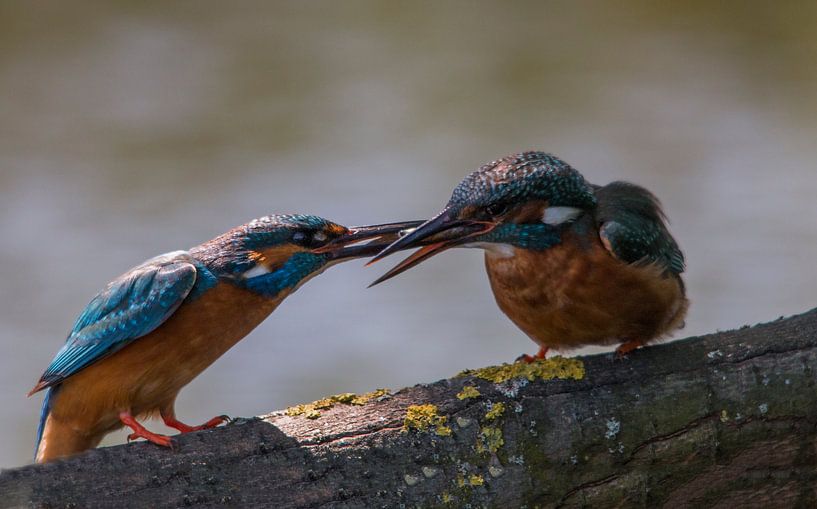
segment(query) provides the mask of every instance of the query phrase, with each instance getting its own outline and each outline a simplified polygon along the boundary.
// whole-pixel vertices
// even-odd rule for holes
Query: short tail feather
[[[46,391],[41,410],[35,446],[35,460],[41,442],[46,421],[50,412],[51,398],[57,390],[59,386],[50,388]]]

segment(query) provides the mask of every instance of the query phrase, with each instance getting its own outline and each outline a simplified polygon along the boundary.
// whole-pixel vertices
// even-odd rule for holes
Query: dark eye
[[[312,248],[322,246],[328,239],[327,234],[321,231],[312,232],[302,231],[297,231],[292,234],[292,242],[302,246]]]
[[[490,215],[494,217],[499,216],[507,212],[509,207],[507,203],[503,203],[494,203],[487,206],[485,210]]]

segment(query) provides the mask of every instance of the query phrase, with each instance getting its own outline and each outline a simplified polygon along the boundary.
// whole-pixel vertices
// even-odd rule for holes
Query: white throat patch
[[[515,250],[514,246],[504,243],[477,242],[463,245],[463,247],[484,249],[489,256],[500,258],[504,258],[513,257],[515,254]]]
[[[550,207],[545,209],[542,218],[543,223],[551,225],[558,225],[570,220],[574,219],[582,213],[582,210],[574,207],[558,206]]]

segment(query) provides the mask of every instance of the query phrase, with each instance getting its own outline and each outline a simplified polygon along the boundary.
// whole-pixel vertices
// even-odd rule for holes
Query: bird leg
[[[537,353],[533,356],[526,354],[521,355],[516,361],[521,361],[529,364],[539,360],[545,359],[548,351],[549,347],[545,346],[541,346]]]
[[[230,418],[226,415],[217,416],[200,425],[195,426],[191,426],[177,420],[173,411],[163,410],[160,413],[163,420],[166,426],[176,429],[181,433],[210,429],[230,420]]]
[[[121,422],[132,429],[134,431],[128,437],[128,441],[134,440],[138,438],[143,438],[152,443],[165,447],[174,448],[174,443],[170,436],[163,435],[154,433],[149,431],[143,426],[131,415],[129,411],[124,411],[119,413],[119,418]]]
[[[622,358],[626,356],[630,353],[638,348],[643,345],[643,342],[639,340],[630,340],[623,343],[618,346],[615,352],[616,358]]]

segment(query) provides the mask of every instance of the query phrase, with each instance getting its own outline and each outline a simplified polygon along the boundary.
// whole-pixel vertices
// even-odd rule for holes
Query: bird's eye
[[[486,212],[490,215],[494,217],[499,216],[507,212],[509,207],[507,203],[494,203],[486,206]]]
[[[303,243],[306,239],[307,237],[305,233],[301,232],[295,232],[292,236],[292,240],[297,243]]]

